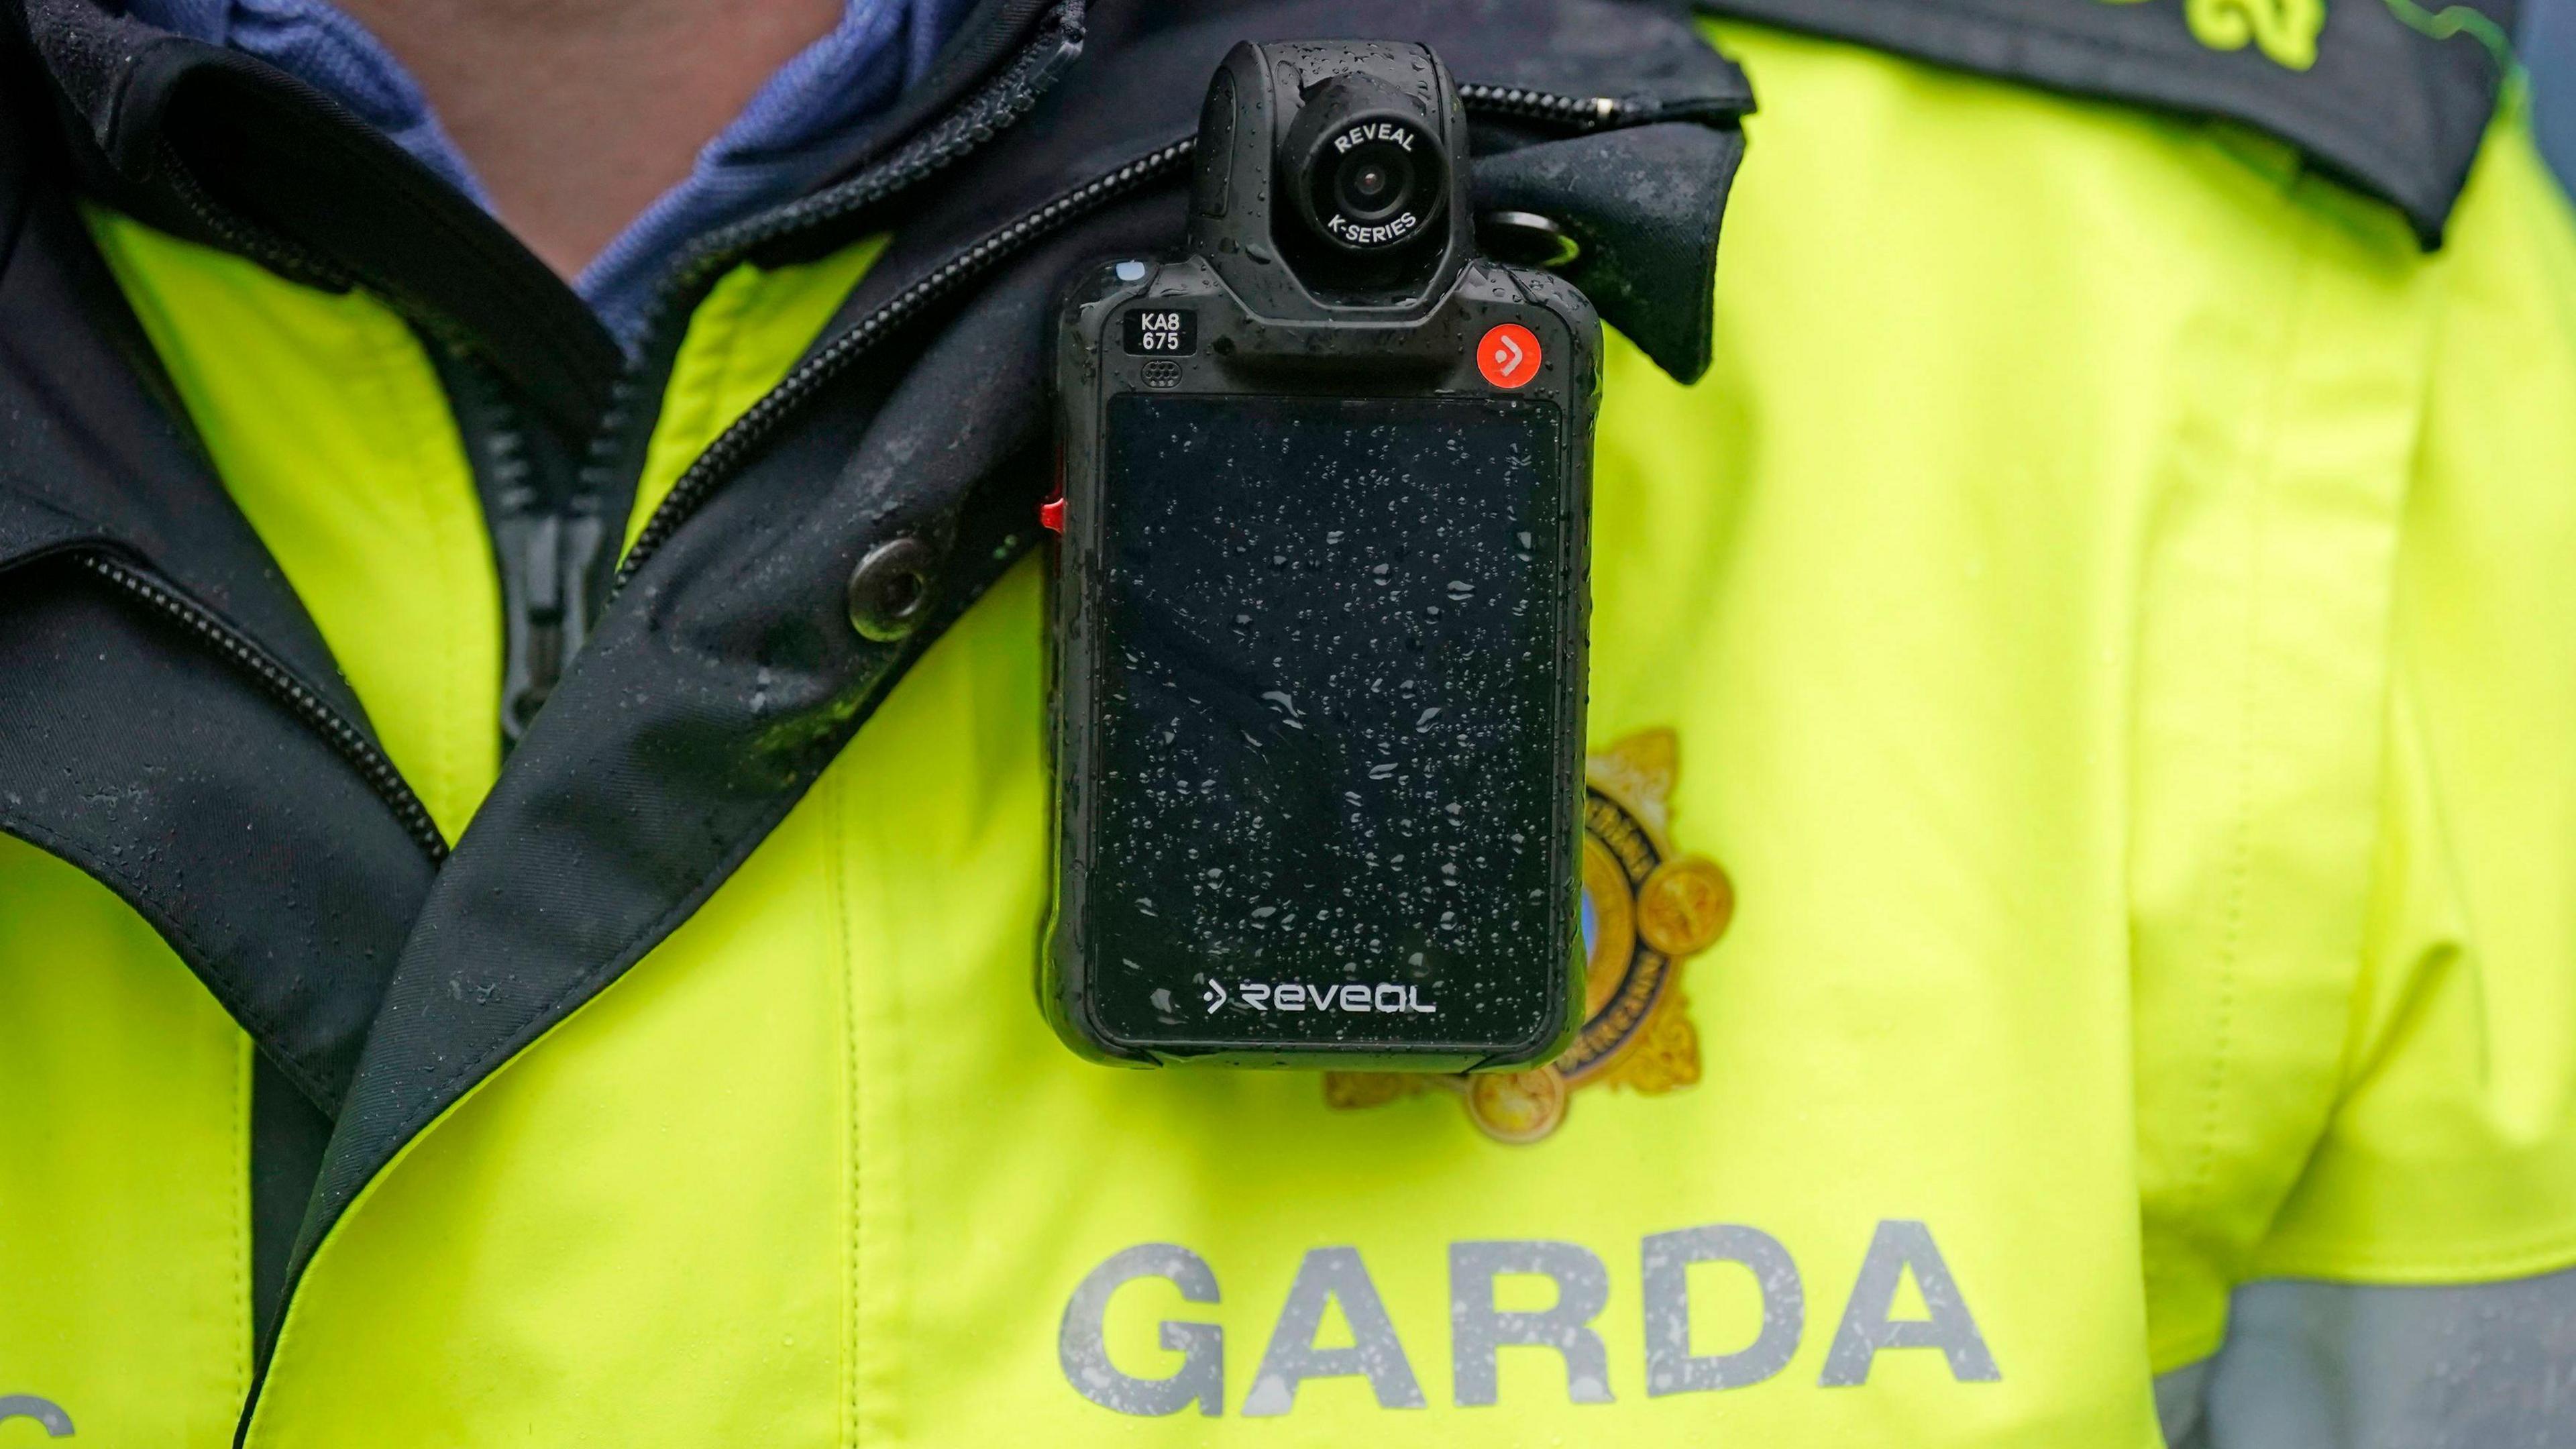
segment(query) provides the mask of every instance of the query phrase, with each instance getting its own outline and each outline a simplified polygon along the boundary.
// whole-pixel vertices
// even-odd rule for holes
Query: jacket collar
[[[436,337],[479,354],[569,440],[585,439],[608,406],[625,359],[590,307],[494,218],[331,97],[259,59],[161,31],[88,0],[0,0],[22,8],[26,36],[59,103],[66,155],[85,190],[165,231],[243,254],[297,281],[333,288],[364,285]],[[954,100],[1022,42],[1047,7],[1038,0],[983,0],[926,78],[876,123],[844,139],[832,161],[853,170]]]
[[[87,236],[54,151],[30,135],[23,114],[0,108],[0,340],[0,411],[12,420],[0,430],[0,569],[77,545],[104,545],[142,562],[264,643],[306,686],[353,719],[364,717],[314,626],[267,552],[213,474],[149,343]]]
[[[25,0],[28,35],[60,102],[66,154],[85,189],[158,228],[241,253],[298,281],[333,288],[364,284],[432,333],[472,344],[549,418],[577,434],[599,410],[622,362],[617,347],[587,307],[499,223],[330,97],[258,59],[163,32],[84,0]]]

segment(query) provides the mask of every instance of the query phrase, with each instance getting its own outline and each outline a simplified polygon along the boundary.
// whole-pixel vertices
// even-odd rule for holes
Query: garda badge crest
[[[1326,1072],[1325,1100],[1336,1108],[1367,1108],[1439,1088],[1457,1093],[1473,1123],[1498,1142],[1531,1143],[1547,1137],[1563,1122],[1572,1090],[1600,1083],[1656,1095],[1695,1083],[1700,1075],[1699,1047],[1680,980],[1687,961],[1719,939],[1734,912],[1733,887],[1723,870],[1707,857],[1679,852],[1671,840],[1670,797],[1677,773],[1677,739],[1670,729],[1633,734],[1587,757],[1582,856],[1582,926],[1587,958],[1585,1020],[1568,1050],[1553,1063],[1523,1071],[1468,1075]]]

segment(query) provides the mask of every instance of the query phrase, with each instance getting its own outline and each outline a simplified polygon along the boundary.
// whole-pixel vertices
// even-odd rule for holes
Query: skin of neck
[[[483,182],[502,221],[559,274],[572,277],[652,201],[688,175],[698,151],[735,117],[778,67],[835,26],[842,0],[340,0],[345,10],[372,30],[417,79],[449,134]]]

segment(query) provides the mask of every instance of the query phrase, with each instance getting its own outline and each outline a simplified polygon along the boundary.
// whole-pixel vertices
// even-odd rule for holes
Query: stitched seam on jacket
[[[2237,720],[2234,819],[2229,838],[2224,932],[2218,964],[2219,992],[2200,1122],[2186,1201],[2206,1212],[2216,1185],[2218,1137],[2224,1121],[2253,867],[2255,820],[2253,758],[2267,684],[2261,631],[2266,611],[2267,554],[2272,542],[2282,419],[2290,375],[2304,330],[2302,322],[2311,304],[2317,258],[2313,233],[2303,228],[2296,249],[2298,271],[2275,338],[2258,430],[2247,446],[2244,463],[2252,477],[2243,640],[2243,694]]]
[[[837,1235],[846,1258],[841,1285],[844,1295],[839,1326],[842,1386],[838,1443],[847,1446],[857,1444],[861,1391],[859,1322],[864,1289],[861,1250],[861,1064],[858,991],[850,929],[841,792],[828,770],[811,795],[825,809],[824,890],[826,909],[831,913],[835,984],[841,995],[842,1069],[845,1074],[842,1093],[843,1122],[839,1145],[845,1156],[842,1186],[847,1198]]]
[[[231,1237],[237,1249],[232,1255],[229,1289],[237,1346],[228,1366],[231,1379],[230,1399],[237,1403],[248,1391],[257,1330],[248,1268],[255,1251],[255,1230],[250,1209],[256,1167],[253,1118],[256,1111],[255,1061],[257,1046],[245,1035],[235,1052],[236,1063],[233,1075],[233,1160],[240,1170],[236,1191],[226,1194],[231,1204]]]

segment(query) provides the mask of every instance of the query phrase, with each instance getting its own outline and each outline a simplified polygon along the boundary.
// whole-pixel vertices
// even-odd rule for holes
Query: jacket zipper
[[[381,748],[358,726],[298,680],[257,643],[210,610],[177,592],[155,575],[103,552],[84,551],[71,555],[81,567],[188,630],[250,676],[329,743],[388,806],[434,867],[444,862],[450,848],[428,810]]]
[[[598,574],[624,529],[600,514],[605,501],[621,492],[638,422],[656,414],[639,404],[669,367],[632,364],[620,374],[561,507],[541,509],[523,478],[494,478],[494,497],[530,505],[487,520],[501,567],[508,636],[500,729],[505,749],[516,741],[585,641]],[[705,289],[740,257],[758,246],[837,220],[917,185],[976,152],[1029,112],[1080,52],[1082,2],[1068,0],[999,75],[894,154],[837,186],[712,234],[693,247],[659,291],[642,357],[663,357],[665,334],[682,327]],[[103,556],[84,554],[82,565],[181,623],[252,674],[356,765],[434,862],[442,862],[449,848],[423,804],[368,736],[299,684],[249,638],[138,570]],[[337,292],[369,279],[226,208],[206,190],[174,145],[164,141],[157,156],[173,192],[196,221],[229,247],[290,278]],[[496,463],[523,462],[528,443],[503,388],[486,400],[501,420],[482,441]],[[450,332],[438,318],[412,320],[438,340]]]
[[[1085,215],[1157,181],[1181,167],[1194,152],[1194,138],[1174,142],[1055,197],[993,231],[885,303],[799,365],[731,425],[683,473],[627,551],[612,581],[612,597],[803,399],[852,364],[884,336],[933,303]],[[1481,84],[1458,86],[1461,101],[1471,112],[1549,122],[1578,132],[1648,119],[1645,109],[1615,98],[1571,95]]]
[[[990,234],[883,304],[800,365],[750,408],[689,466],[637,536],[614,578],[619,589],[804,397],[849,366],[884,335],[938,299],[1073,220],[1160,178],[1188,158],[1195,143],[1184,139],[1051,200]]]
[[[1457,87],[1462,103],[1470,110],[1498,117],[1520,117],[1588,129],[1627,119],[1632,109],[1629,104],[1610,97],[1578,96],[1485,84],[1462,84]]]
[[[658,342],[685,325],[699,299],[721,274],[753,250],[841,220],[900,195],[975,154],[1027,114],[1080,54],[1081,5],[1061,6],[1048,28],[990,83],[893,155],[832,188],[712,233],[691,247],[658,291],[646,337]],[[622,374],[584,465],[584,487],[595,496],[613,496],[629,479],[635,420],[655,416],[642,402],[667,379],[668,364],[655,368],[635,367]],[[660,546],[667,499],[648,522],[627,557]],[[753,407],[759,409],[796,382],[801,366]],[[675,485],[674,494],[701,470],[703,454]],[[621,563],[608,592],[612,595],[633,570]],[[654,359],[667,353],[648,344],[641,356]],[[730,427],[715,447],[736,431]]]
[[[157,148],[158,163],[173,191],[193,218],[234,250],[290,278],[329,291],[346,291],[357,281],[348,270],[293,241],[263,228],[216,202],[172,143],[164,138]]]
[[[568,494],[558,507],[541,507],[521,479],[495,478],[494,496],[528,504],[487,519],[503,574],[507,661],[499,726],[505,748],[515,743],[585,640],[598,579],[623,528],[600,513],[606,501],[624,490],[637,427],[656,412],[638,405],[669,371],[666,363],[628,366],[616,380]],[[1068,0],[1000,74],[884,161],[832,188],[713,233],[693,246],[659,290],[642,358],[666,356],[657,344],[685,323],[705,289],[740,257],[759,246],[829,223],[912,187],[980,150],[1033,108],[1080,51],[1082,0]],[[164,141],[158,158],[173,192],[196,221],[229,247],[290,278],[333,291],[371,284],[368,278],[226,208],[209,193],[174,146]],[[501,419],[481,442],[500,464],[525,454],[528,444],[504,388],[480,402]],[[453,330],[436,317],[412,317],[435,340],[446,341]]]
[[[515,746],[561,675],[563,664],[585,643],[589,624],[590,577],[607,529],[597,501],[568,486],[569,462],[540,454],[540,443],[523,409],[490,370],[469,353],[429,340],[446,360],[440,371],[469,454],[506,604],[500,725],[504,751]]]
[[[638,430],[659,411],[644,405],[667,376],[675,349],[666,345],[716,278],[751,251],[848,217],[901,195],[976,153],[1027,114],[1081,52],[1081,0],[1066,0],[1042,32],[993,80],[891,156],[830,189],[715,232],[693,246],[659,290],[638,363],[622,371],[579,465],[567,509],[546,519],[492,520],[528,524],[504,571],[521,576],[503,601],[526,648],[506,683],[501,727],[505,744],[515,741],[580,647],[587,623],[802,401],[911,317],[1077,219],[1174,172],[1193,154],[1193,140],[1176,141],[1058,196],[993,231],[878,308],[790,371],[693,461],[644,525],[594,602],[594,580],[624,529],[598,514],[601,504],[632,487]],[[367,282],[334,263],[225,209],[204,190],[174,149],[165,143],[161,156],[178,195],[200,223],[240,251],[287,275],[336,289]],[[1578,132],[1662,118],[1665,113],[1619,99],[1469,83],[1457,89],[1471,113],[1536,121]],[[490,439],[495,452],[507,454],[511,438]],[[420,318],[434,336],[444,334],[436,319]]]

